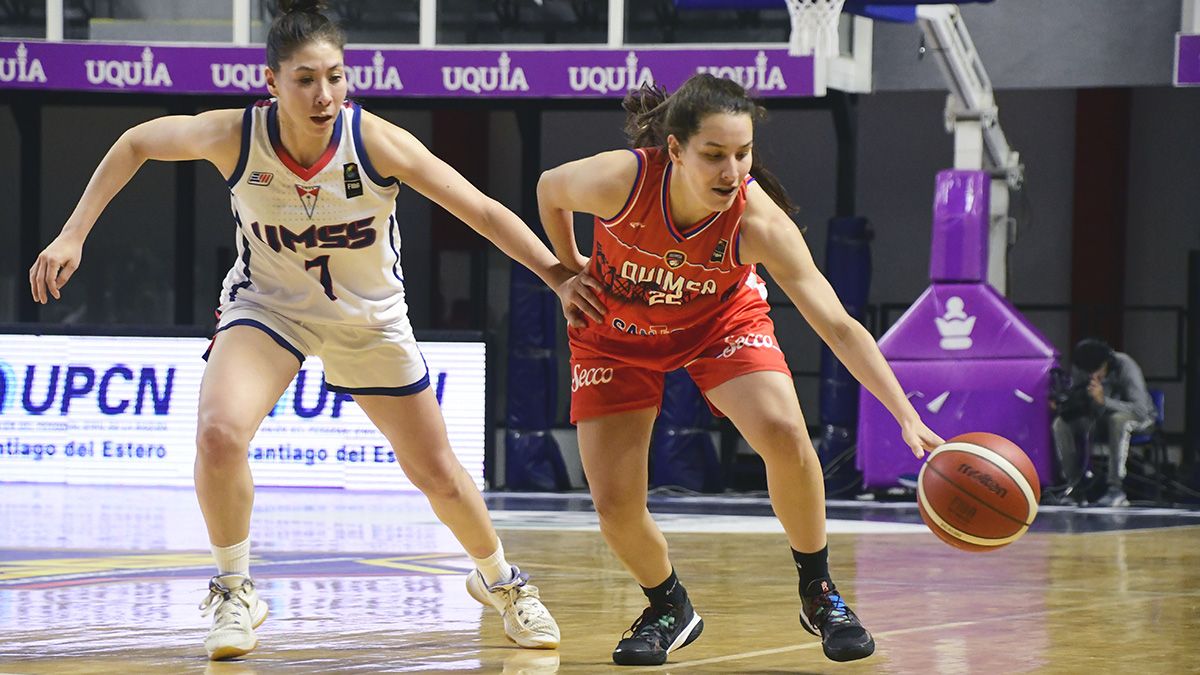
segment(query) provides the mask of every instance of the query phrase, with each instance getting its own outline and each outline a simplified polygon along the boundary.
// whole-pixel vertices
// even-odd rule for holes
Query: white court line
[[[1128,599],[1123,599],[1058,609],[992,617],[975,620],[951,622],[891,630],[872,634],[875,638],[896,636],[935,630],[958,628],[1001,621],[1006,622],[1056,614],[1074,613],[1084,610],[1107,606],[1124,606],[1128,604]],[[699,666],[816,648],[821,646],[819,640],[798,645],[734,654],[691,661],[681,661],[643,669],[645,671],[660,671],[674,669],[686,672],[687,668]],[[1150,600],[1159,601],[1160,597],[1149,597],[1134,600],[1146,601]],[[796,628],[798,632],[806,637],[812,637],[802,631],[797,620]]]
[[[18,587],[22,585],[47,583],[85,579],[94,579],[114,577],[147,577],[158,580],[154,575],[168,573],[209,569],[214,566],[210,563],[199,565],[135,568],[117,568],[108,570],[39,576],[0,580],[0,590],[10,586],[17,587],[16,590],[26,590]],[[280,565],[301,565],[336,562],[355,562],[363,558],[338,557],[336,558],[319,558],[255,562],[257,567]],[[51,562],[59,560],[71,562],[72,558],[46,559]],[[160,580],[177,580],[173,577],[165,577]]]
[[[653,513],[653,518],[661,530],[668,533],[728,533],[732,534],[751,533],[784,533],[783,527],[775,516],[746,516],[695,514]],[[576,511],[567,512],[545,511],[491,511],[492,518],[497,528],[512,530],[546,530],[599,532],[598,517],[594,512]],[[859,533],[902,534],[929,533],[925,524],[829,519],[827,523],[827,532],[833,534]]]

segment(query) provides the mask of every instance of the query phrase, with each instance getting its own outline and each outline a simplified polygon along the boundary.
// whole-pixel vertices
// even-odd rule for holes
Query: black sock
[[[819,551],[812,553],[802,553],[793,549],[792,553],[799,575],[801,592],[806,593],[810,584],[816,580],[829,577],[828,562],[828,544]]]
[[[679,581],[673,568],[667,579],[653,588],[641,587],[652,606],[661,607],[668,604],[677,607],[683,604],[687,598],[687,592]]]

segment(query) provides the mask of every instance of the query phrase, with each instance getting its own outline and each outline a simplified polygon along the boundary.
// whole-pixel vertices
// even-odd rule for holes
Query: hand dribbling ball
[[[1034,521],[1040,496],[1039,480],[1031,460],[1017,445],[999,435],[974,431],[951,438],[932,452],[919,473],[917,492],[920,515],[932,532],[949,545],[964,551],[989,551],[1008,545],[1022,536]]]

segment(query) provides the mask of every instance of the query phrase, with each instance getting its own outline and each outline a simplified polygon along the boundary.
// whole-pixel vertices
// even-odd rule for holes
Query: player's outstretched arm
[[[816,266],[800,231],[791,220],[771,199],[756,182],[750,184],[748,205],[743,221],[739,252],[743,263],[763,263],[806,320],[857,380],[883,403],[900,425],[905,442],[918,458],[944,442],[939,436],[926,427],[909,401],[870,333],[857,321],[847,313],[832,287]]]
[[[146,160],[178,161],[201,159],[210,160],[226,177],[234,170],[238,157],[242,110],[221,110],[202,113],[195,116],[170,116],[157,118],[127,130],[109,150],[92,176],[79,202],[60,233],[39,255],[28,273],[34,301],[44,304],[51,298],[59,299],[61,289],[69,280],[81,262],[83,244],[99,216],[112,199],[128,182]]]
[[[558,261],[551,252],[516,214],[475,187],[452,167],[435,155],[410,133],[374,115],[363,111],[362,125],[372,163],[381,175],[397,178],[436,203],[488,239],[513,259],[529,268],[559,295],[569,321],[582,321],[583,315],[596,321],[602,320],[603,307],[587,288],[590,282],[598,287],[594,280],[586,279]]]

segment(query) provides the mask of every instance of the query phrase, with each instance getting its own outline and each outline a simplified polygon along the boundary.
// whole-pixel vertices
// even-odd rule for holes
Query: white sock
[[[235,574],[249,578],[249,555],[250,541],[248,537],[245,541],[226,547],[210,546],[220,576]]]
[[[502,543],[498,542],[497,551],[485,558],[472,558],[484,581],[489,587],[512,579],[512,568],[505,558]]]

